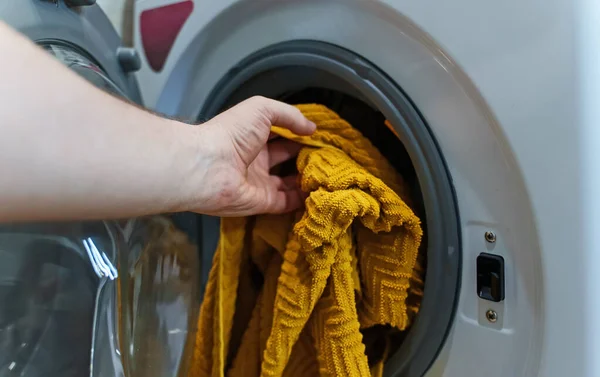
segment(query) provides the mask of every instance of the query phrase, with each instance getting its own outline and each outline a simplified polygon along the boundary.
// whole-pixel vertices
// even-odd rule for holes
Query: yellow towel
[[[190,377],[226,376],[360,376],[381,375],[389,346],[389,334],[407,329],[417,311],[422,291],[421,268],[417,259],[422,236],[420,221],[407,204],[409,197],[401,177],[369,141],[331,110],[321,105],[299,105],[300,110],[318,126],[312,137],[300,137],[276,126],[272,132],[306,145],[300,152],[296,162],[302,191],[310,193],[303,209],[291,214],[222,219],[220,237],[201,310]]]

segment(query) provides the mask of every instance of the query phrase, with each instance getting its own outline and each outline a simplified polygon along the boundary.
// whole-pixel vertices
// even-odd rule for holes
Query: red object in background
[[[161,71],[178,34],[193,10],[194,5],[192,0],[189,0],[143,11],[140,16],[140,30],[142,43],[145,55],[150,66],[155,72]]]

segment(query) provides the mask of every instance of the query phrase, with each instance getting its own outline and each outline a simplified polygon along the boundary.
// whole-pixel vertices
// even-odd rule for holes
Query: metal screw
[[[498,317],[498,316],[497,312],[491,309],[488,309],[486,313],[486,317],[489,322],[494,323],[497,321]]]
[[[485,240],[490,243],[492,243],[496,242],[496,234],[490,231],[486,231],[488,232],[485,232]]]

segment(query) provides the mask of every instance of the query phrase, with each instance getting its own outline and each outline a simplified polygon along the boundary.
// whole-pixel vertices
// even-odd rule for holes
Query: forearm
[[[199,164],[195,141],[196,133],[192,126],[161,118],[139,109],[111,96],[92,86],[29,42],[0,24],[0,51],[4,51],[1,62],[0,83],[0,221],[101,218],[116,218],[142,215],[180,209],[185,195],[183,181],[189,179]]]

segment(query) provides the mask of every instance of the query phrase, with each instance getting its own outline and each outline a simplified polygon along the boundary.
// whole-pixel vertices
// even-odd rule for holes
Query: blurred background
[[[127,46],[131,46],[132,42],[132,20],[134,0],[98,0],[96,1],[108,16]]]

